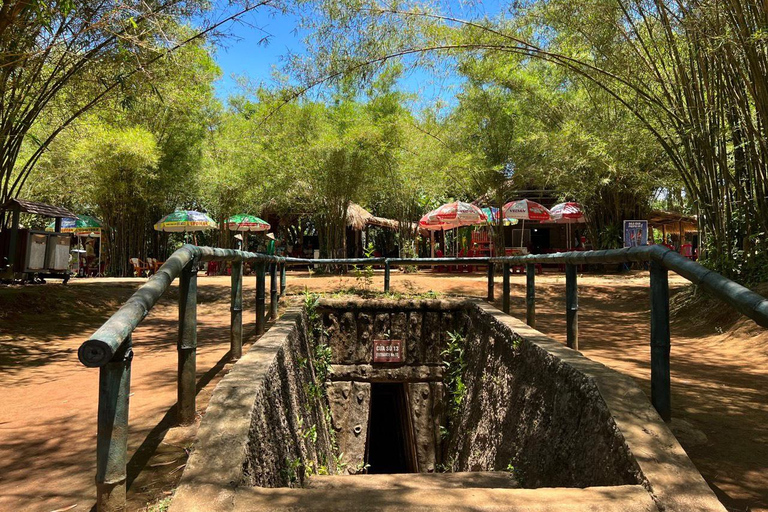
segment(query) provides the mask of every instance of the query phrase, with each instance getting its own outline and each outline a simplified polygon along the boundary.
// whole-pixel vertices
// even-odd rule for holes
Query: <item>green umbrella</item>
[[[227,219],[227,223],[230,231],[242,231],[244,232],[251,231],[258,232],[270,230],[270,224],[258,217],[248,214],[237,214]]]
[[[80,236],[85,236],[95,231],[99,231],[103,228],[103,224],[100,220],[88,215],[78,215],[78,218],[63,218],[61,224],[61,233],[73,233]],[[48,224],[45,231],[55,231],[55,221]]]
[[[209,229],[214,229],[218,227],[216,222],[207,215],[201,212],[185,210],[180,210],[167,215],[161,219],[154,225],[154,229],[158,231],[169,232],[188,232],[203,231]]]

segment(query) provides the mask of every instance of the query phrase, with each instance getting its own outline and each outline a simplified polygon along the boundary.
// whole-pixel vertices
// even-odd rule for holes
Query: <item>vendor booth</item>
[[[0,234],[0,279],[30,281],[41,280],[46,277],[59,278],[65,282],[69,279],[70,243],[70,234],[61,232],[61,223],[63,218],[78,218],[75,214],[63,208],[35,202],[18,199],[12,199],[2,205],[0,209],[10,214],[11,222],[10,229],[4,229]],[[25,213],[54,218],[54,230],[50,232],[27,229],[20,226],[20,213]]]

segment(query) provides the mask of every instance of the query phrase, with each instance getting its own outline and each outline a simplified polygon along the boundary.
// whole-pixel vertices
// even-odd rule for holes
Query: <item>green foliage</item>
[[[172,496],[168,496],[151,505],[147,506],[146,512],[166,512],[169,508],[173,498]]]
[[[462,334],[455,332],[447,332],[448,342],[446,349],[441,352],[442,362],[444,369],[444,381],[451,399],[449,410],[449,423],[459,412],[466,396],[466,386],[464,380],[467,364],[465,357],[465,345],[466,341]]]

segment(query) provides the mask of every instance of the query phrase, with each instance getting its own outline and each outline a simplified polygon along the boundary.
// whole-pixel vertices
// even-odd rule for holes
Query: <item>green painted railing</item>
[[[495,266],[502,267],[502,309],[507,314],[510,310],[510,271],[512,266],[524,266],[526,271],[526,322],[535,328],[535,267],[539,264],[564,264],[566,280],[566,335],[568,347],[578,350],[578,300],[577,265],[641,262],[650,262],[650,300],[651,402],[664,420],[671,418],[670,383],[670,341],[668,271],[673,271],[704,289],[764,327],[768,327],[768,300],[744,287],[664,247],[649,246],[615,250],[566,252],[553,254],[482,258],[424,258],[312,259],[288,258],[232,250],[185,245],[174,253],[158,271],[109,319],[79,348],[78,357],[85,366],[100,367],[97,448],[97,509],[101,511],[121,510],[125,507],[128,415],[132,353],[132,333],[170,286],[174,279],[179,278],[178,378],[177,420],[181,424],[195,422],[195,383],[197,332],[197,268],[201,262],[218,261],[231,263],[231,303],[230,356],[235,359],[242,355],[242,327],[243,263],[253,263],[256,275],[256,334],[263,334],[267,318],[266,303],[266,272],[270,275],[270,318],[276,318],[278,301],[285,291],[287,266],[348,265],[382,265],[384,269],[384,291],[389,293],[391,269],[398,266],[487,266],[488,300],[494,301]]]

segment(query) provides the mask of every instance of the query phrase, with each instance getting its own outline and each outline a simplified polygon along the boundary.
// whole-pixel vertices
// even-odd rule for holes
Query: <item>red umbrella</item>
[[[504,217],[510,219],[546,221],[551,219],[550,211],[545,207],[538,203],[524,198],[523,200],[513,201],[504,205],[503,209]]]
[[[445,204],[423,216],[419,223],[419,227],[425,229],[432,231],[450,229],[466,226],[479,224],[483,224],[487,221],[487,217],[480,208],[469,203],[458,201]]]
[[[443,229],[447,226],[436,216],[437,210],[432,210],[426,214],[420,219],[419,224],[419,228],[424,229],[431,231],[439,230]]]
[[[551,218],[550,212],[547,208],[536,202],[525,199],[510,202],[504,205],[503,210],[504,218],[513,219],[519,219],[523,221],[521,227],[520,247],[523,247],[523,237],[525,220],[549,221]]]
[[[566,202],[555,205],[550,211],[551,215],[551,222],[561,224],[566,224],[567,236],[567,249],[571,249],[571,239],[570,224],[579,223],[585,223],[586,220],[582,210],[581,205],[575,202]]]
[[[487,217],[479,207],[469,203],[458,201],[445,204],[434,210],[434,216],[441,222],[449,226],[455,227],[473,225],[487,222]]]
[[[554,206],[550,209],[551,218],[552,222],[561,223],[581,223],[586,222],[581,206],[581,205],[575,202],[564,202],[566,203],[561,203]]]

